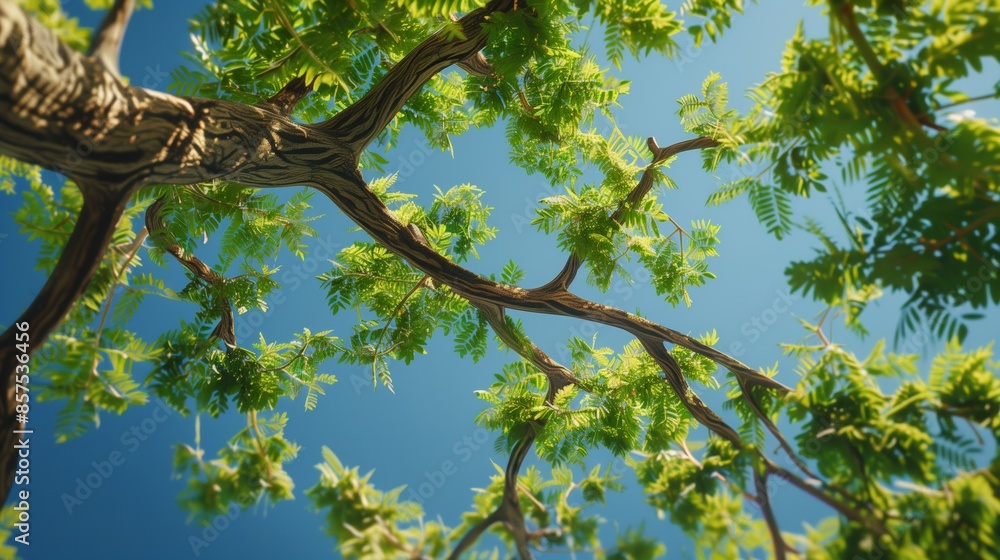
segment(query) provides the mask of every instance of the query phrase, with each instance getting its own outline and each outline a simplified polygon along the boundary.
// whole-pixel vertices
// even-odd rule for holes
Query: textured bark
[[[230,347],[236,347],[235,327],[233,312],[229,300],[218,291],[224,284],[226,279],[198,258],[184,252],[162,221],[161,212],[164,201],[162,196],[146,209],[145,222],[152,242],[171,255],[194,275],[209,285],[211,289],[215,290],[214,303],[221,320],[212,332],[212,336],[218,336]]]
[[[126,85],[117,76],[114,41],[102,42],[89,57],[71,50],[9,0],[0,0],[0,152],[59,172],[76,181],[85,196],[84,210],[52,277],[19,321],[31,322],[33,349],[37,349],[70,309],[98,265],[130,194],[146,184],[188,185],[220,177],[259,189],[304,184],[318,189],[383,246],[481,310],[504,341],[549,376],[549,402],[556,389],[577,381],[572,373],[529,343],[517,342],[506,328],[504,310],[509,309],[579,318],[623,329],[640,340],[691,413],[715,432],[739,446],[738,435],[694,395],[664,343],[680,345],[705,356],[736,374],[742,387],[757,385],[784,393],[788,388],[734,359],[679,332],[628,313],[578,297],[567,290],[583,260],[574,254],[552,282],[531,290],[500,284],[464,269],[429,247],[418,229],[402,225],[367,186],[357,167],[358,156],[416,91],[436,73],[453,64],[468,65],[487,40],[482,25],[494,11],[513,9],[514,0],[496,0],[460,19],[464,39],[455,39],[439,31],[398,62],[365,96],[326,122],[307,126],[289,120],[290,108],[310,90],[303,80],[295,80],[271,99],[254,107],[225,101],[167,95]],[[0,402],[0,421],[3,494],[9,492],[15,458],[9,440],[16,423],[12,414],[13,334],[12,328],[0,336],[0,387],[7,398]],[[522,555],[527,555],[527,538],[515,488],[517,473],[535,437],[532,428],[510,458],[504,504],[489,520],[508,525]],[[641,201],[652,185],[652,164],[681,151],[715,146],[714,140],[701,138],[660,149],[651,139],[654,161],[631,194],[611,216],[616,219],[626,206]],[[111,14],[108,35],[125,25]],[[130,2],[116,2],[116,11],[127,13]]]
[[[258,107],[205,99],[175,97],[126,85],[117,77],[117,65],[75,52],[9,0],[0,0],[0,153],[59,172],[76,182],[84,197],[83,209],[54,271],[38,295],[16,322],[30,324],[31,350],[35,352],[58,325],[81,294],[102,259],[131,192],[150,183],[189,184],[226,176],[251,184],[277,186],[306,183],[314,166],[353,169],[355,156],[330,135],[298,125],[281,113],[281,104]],[[14,414],[15,329],[11,327],[0,338],[0,444],[0,484],[5,498],[10,489],[17,458],[13,452],[13,430],[20,426]],[[111,41],[92,51],[102,57],[115,47]]]
[[[72,50],[11,0],[0,0],[0,153],[62,173],[78,185],[85,199],[83,211],[52,276],[17,322],[31,324],[31,351],[37,350],[58,325],[84,289],[101,260],[130,194],[149,184],[187,185],[222,178],[257,187],[276,187],[317,183],[321,177],[327,195],[339,188],[367,190],[356,168],[359,154],[413,93],[436,72],[477,52],[486,41],[480,25],[492,11],[512,8],[512,1],[497,0],[459,20],[467,38],[458,42],[439,32],[407,56],[371,92],[330,121],[316,126],[300,125],[287,117],[291,108],[310,88],[297,80],[257,107],[226,101],[166,95],[125,84],[118,76],[117,53],[133,2],[118,1],[96,34],[89,56]],[[13,413],[14,327],[0,337],[0,391],[5,397],[0,405],[0,458],[0,480],[4,497],[9,491],[16,461],[10,439],[17,423]],[[379,213],[389,214],[376,198]]]
[[[135,0],[116,0],[100,25],[95,31],[91,46],[88,55],[101,61],[108,70],[120,75],[119,62],[121,45],[129,19],[135,8]]]
[[[325,130],[335,131],[359,153],[382,131],[414,93],[437,73],[452,65],[461,63],[472,69],[485,71],[479,61],[468,58],[484,48],[487,38],[482,27],[492,12],[511,10],[516,4],[516,0],[492,0],[485,8],[477,10],[459,19],[456,24],[460,26],[463,39],[457,39],[453,29],[444,29],[436,33],[416,47],[408,54],[362,98],[321,126]]]
[[[84,202],[73,231],[52,274],[34,300],[17,321],[0,336],[0,394],[3,398],[0,402],[0,482],[4,500],[10,490],[17,467],[18,455],[14,447],[20,437],[13,430],[23,430],[25,426],[15,413],[17,403],[15,399],[15,372],[18,365],[15,336],[17,324],[26,322],[31,352],[37,351],[48,337],[58,326],[67,312],[82,294],[89,280],[98,267],[111,240],[119,218],[124,210],[127,199],[117,200],[90,195],[84,197]]]

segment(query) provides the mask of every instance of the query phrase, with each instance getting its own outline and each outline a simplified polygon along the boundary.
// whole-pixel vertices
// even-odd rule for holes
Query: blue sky
[[[492,451],[494,436],[472,423],[481,405],[472,392],[487,386],[508,357],[494,350],[477,365],[452,353],[450,340],[438,335],[422,359],[393,369],[395,393],[372,389],[367,369],[333,364],[327,369],[341,379],[312,412],[303,412],[301,400],[281,406],[291,414],[287,436],[301,446],[299,458],[287,467],[298,484],[295,501],[240,512],[215,536],[186,521],[174,498],[184,485],[171,471],[174,444],[193,442],[195,421],[152,404],[119,417],[103,415],[99,428],[65,444],[55,444],[50,434],[61,403],[33,404],[32,544],[25,558],[249,558],[335,555],[333,541],[322,534],[322,517],[312,512],[302,491],[316,483],[321,446],[331,447],[346,464],[376,471],[371,481],[385,490],[405,484],[417,490],[450,460],[456,468],[424,502],[426,513],[454,526],[471,501],[473,488],[485,486],[494,471],[490,461],[506,462]],[[647,281],[616,285],[605,295],[580,287],[580,294],[630,310],[640,309],[648,318],[692,335],[717,329],[722,350],[741,349],[738,358],[755,367],[784,363],[780,378],[791,385],[796,378],[776,345],[803,337],[796,317],[812,318],[822,310],[818,304],[787,293],[782,269],[792,260],[810,257],[813,240],[800,235],[779,243],[766,234],[743,199],[720,208],[707,208],[703,201],[720,180],[702,172],[697,154],[685,154],[667,171],[680,187],[661,196],[666,211],[682,225],[703,217],[722,225],[720,256],[709,265],[718,278],[692,293],[694,306],[674,309],[660,301]],[[733,105],[744,110],[750,103],[740,93],[778,67],[783,45],[803,17],[809,34],[826,34],[827,26],[817,10],[789,2],[751,5],[719,43],[695,50],[687,37],[680,38],[684,54],[677,60],[626,61],[620,75],[632,81],[631,94],[623,99],[617,122],[626,135],[655,136],[662,146],[686,138],[675,114],[675,98],[697,90],[709,71],[718,71],[729,84]],[[430,197],[434,188],[473,182],[485,191],[499,237],[480,250],[481,260],[468,264],[476,272],[496,274],[511,257],[527,272],[526,287],[548,281],[565,262],[554,241],[528,226],[536,200],[552,192],[540,177],[527,175],[509,164],[502,129],[476,130],[455,141],[454,156],[429,152],[418,135],[406,133],[390,157],[389,171],[401,172],[396,188]],[[178,51],[189,50],[187,21],[202,1],[158,1],[154,10],[135,14],[122,51],[122,71],[135,84],[164,91],[169,71],[183,61]],[[330,267],[315,256],[300,264],[302,281],[267,313],[237,317],[237,333],[242,345],[255,341],[259,330],[269,339],[286,340],[304,327],[350,336],[350,317],[331,318],[315,276]],[[45,280],[33,267],[38,246],[19,237],[11,217],[19,199],[3,195],[0,204],[0,258],[6,269],[0,323],[10,325]],[[645,504],[630,473],[625,475],[626,493],[611,496],[602,516],[624,528],[641,522],[668,546],[668,558],[691,557],[686,538]],[[557,358],[570,336],[592,337],[593,326],[562,319],[513,314],[523,319],[536,344]],[[319,235],[312,248],[336,249],[360,238],[330,202],[315,196]],[[862,354],[876,339],[893,335],[900,298],[888,297],[867,312],[872,338],[857,342],[837,328],[833,335]],[[796,492],[780,488],[775,494],[779,518],[787,530],[798,530],[803,519],[814,521],[832,513]],[[151,340],[194,309],[152,303],[142,308],[131,326]],[[217,420],[201,419],[202,447],[212,453],[245,424],[242,415],[231,414]],[[102,483],[81,503],[68,510],[62,498],[96,471]],[[969,345],[984,343],[1000,322],[995,311],[970,336]],[[100,19],[80,1],[65,2],[67,10],[92,26]],[[617,349],[628,339],[620,333],[601,329],[597,342]],[[176,290],[184,286],[180,266],[170,262],[165,274]],[[827,205],[819,198],[795,209],[821,215]],[[719,404],[725,395],[701,391],[707,403]],[[193,550],[190,537],[202,537],[209,546]],[[607,464],[606,453],[592,456]],[[296,275],[289,259],[285,271]]]

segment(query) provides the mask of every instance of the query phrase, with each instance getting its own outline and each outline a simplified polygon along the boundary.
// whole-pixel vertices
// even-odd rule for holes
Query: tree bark
[[[569,282],[582,261],[572,255],[561,279],[531,290],[504,285],[475,274],[434,251],[419,232],[401,224],[367,186],[356,165],[359,155],[414,93],[439,70],[466,60],[484,46],[487,37],[482,25],[494,11],[512,9],[514,0],[496,0],[458,20],[465,36],[459,39],[436,33],[401,60],[368,94],[323,124],[305,125],[290,120],[285,103],[265,103],[255,106],[217,100],[174,96],[125,85],[108,62],[73,51],[9,0],[0,0],[0,152],[62,173],[79,185],[86,201],[79,221],[50,281],[19,320],[41,329],[32,334],[32,349],[37,349],[70,309],[98,265],[127,200],[136,189],[152,184],[186,185],[221,178],[258,188],[305,185],[319,189],[381,245],[479,308],[488,308],[498,317],[510,309],[585,319],[625,330],[642,341],[692,414],[716,433],[739,446],[738,435],[693,394],[664,343],[678,344],[701,354],[732,371],[745,385],[761,385],[784,393],[788,388],[734,359],[683,334],[621,310],[594,303],[568,292]],[[16,459],[10,439],[17,422],[13,410],[13,328],[0,337],[0,386],[6,398],[0,405],[0,464],[4,497],[9,492]],[[559,386],[571,381],[572,374],[526,347],[527,358],[547,366]],[[652,184],[640,182],[633,195],[641,200]],[[713,143],[697,139],[683,149],[709,147]],[[530,442],[510,464],[519,467]],[[656,148],[655,159],[667,153]]]

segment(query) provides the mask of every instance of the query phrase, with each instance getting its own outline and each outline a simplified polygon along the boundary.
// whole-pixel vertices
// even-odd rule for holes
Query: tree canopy
[[[611,541],[599,522],[600,505],[628,479],[641,485],[646,503],[688,533],[699,558],[997,558],[1000,554],[1000,377],[991,346],[967,347],[970,329],[995,327],[1000,294],[1000,123],[968,108],[998,106],[1000,80],[984,91],[969,90],[1000,70],[1000,6],[980,0],[810,0],[829,22],[828,34],[812,37],[801,28],[788,40],[779,71],[759,78],[746,112],[731,107],[725,76],[708,71],[698,91],[668,93],[687,137],[667,142],[624,134],[615,119],[631,85],[621,71],[628,58],[682,58],[681,37],[706,46],[740,23],[742,0],[689,0],[678,7],[655,0],[457,0],[337,1],[233,0],[206,5],[190,21],[195,51],[160,93],[119,75],[118,53],[135,0],[87,0],[108,14],[96,31],[83,28],[53,0],[0,0],[0,191],[25,236],[40,243],[38,265],[50,279],[0,339],[4,489],[17,501],[15,431],[30,426],[19,405],[42,400],[58,402],[57,440],[85,437],[98,417],[160,402],[201,424],[235,412],[246,421],[221,450],[203,449],[197,440],[177,445],[173,466],[188,482],[177,500],[195,521],[208,524],[225,512],[292,499],[297,484],[285,469],[299,454],[285,427],[309,418],[284,412],[289,399],[307,410],[335,404],[339,372],[363,368],[374,387],[392,392],[394,373],[426,354],[431,338],[443,335],[483,380],[477,424],[492,432],[507,462],[488,473],[462,519],[446,520],[362,471],[378,465],[347,465],[329,448],[305,492],[342,556],[363,558],[520,556],[570,550],[608,558],[654,558],[668,549],[650,528],[622,527]],[[718,225],[698,216],[673,216],[660,200],[672,188],[716,206],[745,199],[764,229],[778,239],[810,236],[814,257],[787,264],[788,288],[824,309],[783,352],[798,364],[791,370],[741,363],[712,332],[693,334],[580,294],[604,293],[641,270],[665,304],[697,310],[696,289],[715,278],[712,261],[725,258]],[[554,239],[567,258],[555,278],[532,288],[516,255],[500,270],[476,274],[471,265],[503,233],[477,185],[401,185],[390,167],[405,130],[418,130],[437,151],[473,129],[503,127],[510,164],[543,179],[555,193],[538,201],[529,225]],[[289,287],[275,262],[310,259],[318,190],[368,236],[342,247],[311,280],[321,283],[330,314],[353,318],[350,332],[300,330],[281,340],[236,337],[241,320]],[[533,317],[540,314],[584,320],[630,336],[621,348],[606,347],[597,338],[569,337],[564,355],[554,357],[532,341]],[[836,321],[863,338],[870,305],[888,293],[904,301],[894,336],[862,355],[827,335]],[[772,498],[778,486],[806,494],[829,518],[812,528],[779,526]],[[145,339],[132,327],[149,300],[192,303],[197,312]],[[671,180],[670,165],[699,151],[709,194]],[[501,371],[480,371],[476,363],[498,348],[509,356]],[[945,343],[935,356],[905,343],[920,335]],[[591,457],[600,448],[619,458],[629,477]],[[171,282],[170,271],[184,270],[185,282]]]

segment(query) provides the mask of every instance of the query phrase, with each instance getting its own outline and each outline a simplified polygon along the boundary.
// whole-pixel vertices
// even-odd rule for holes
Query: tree
[[[827,2],[830,38],[792,37],[781,70],[750,93],[758,106],[743,116],[728,107],[726,85],[713,73],[698,93],[681,97],[678,114],[692,138],[667,145],[624,137],[614,126],[614,108],[628,87],[601,65],[633,55],[675,55],[677,32],[713,39],[729,27],[742,2],[690,1],[684,9],[699,23],[686,24],[660,2],[487,2],[311,3],[301,12],[286,2],[244,0],[211,5],[196,18],[198,67],[178,69],[174,96],[130,86],[118,75],[117,53],[134,1],[116,0],[90,41],[48,2],[23,2],[58,33],[8,0],[0,1],[0,150],[4,174],[28,181],[19,221],[43,242],[43,264],[51,275],[33,303],[0,338],[5,492],[16,473],[15,429],[23,426],[25,356],[40,350],[46,397],[66,399],[59,437],[80,435],[96,411],[121,412],[155,394],[181,412],[219,415],[234,405],[248,423],[215,461],[204,461],[199,448],[179,447],[176,467],[192,476],[181,502],[200,519],[265,497],[274,502],[292,497],[292,482],[281,467],[296,451],[283,434],[285,416],[257,417],[282,399],[304,393],[307,409],[335,378],[322,371],[326,360],[371,367],[373,381],[391,388],[390,361],[410,362],[438,329],[455,338],[455,351],[476,361],[494,339],[518,356],[484,392],[481,424],[498,432],[510,459],[456,529],[422,519],[419,506],[380,490],[329,452],[311,496],[345,556],[459,556],[490,528],[524,559],[534,547],[585,546],[615,557],[650,557],[663,550],[656,540],[632,530],[602,550],[594,519],[572,503],[599,503],[618,483],[609,471],[587,465],[587,450],[601,446],[630,459],[650,502],[692,535],[699,549],[730,557],[757,547],[776,557],[997,557],[999,461],[975,459],[976,450],[988,450],[979,429],[1000,436],[1000,384],[990,348],[962,349],[970,320],[1000,299],[997,279],[1000,131],[994,122],[945,111],[956,105],[1000,95],[1000,89],[971,97],[957,88],[1000,54],[1000,10],[983,2]],[[573,293],[578,272],[601,291],[624,273],[623,258],[644,265],[666,302],[689,303],[688,290],[712,278],[705,259],[717,255],[717,226],[699,221],[688,231],[666,217],[653,186],[671,183],[663,169],[680,153],[698,150],[708,173],[727,163],[748,170],[710,195],[710,204],[745,195],[764,226],[780,238],[800,227],[821,241],[816,259],[788,266],[789,283],[842,315],[847,326],[863,334],[862,312],[885,289],[907,295],[899,338],[926,327],[951,343],[922,377],[915,356],[896,354],[879,345],[864,359],[825,337],[826,317],[808,326],[819,342],[788,345],[801,364],[795,388],[714,348],[712,334],[697,338]],[[377,175],[386,161],[372,144],[391,148],[404,124],[416,125],[440,149],[471,126],[506,123],[514,162],[566,192],[543,200],[533,224],[556,237],[569,256],[559,275],[537,289],[517,287],[524,274],[515,261],[490,278],[462,267],[495,232],[477,188],[466,185],[439,192],[426,207],[393,188],[393,176],[365,181],[360,169]],[[373,239],[344,249],[322,278],[333,313],[358,310],[359,320],[349,340],[305,330],[291,342],[236,346],[237,311],[258,307],[278,284],[266,262],[283,249],[302,256],[310,219],[308,193],[281,200],[259,190],[300,184],[322,192]],[[577,318],[625,331],[635,339],[618,352],[578,338],[570,341],[571,363],[560,364],[530,341],[530,327],[508,317],[508,310]],[[792,219],[791,197],[833,190],[833,169],[846,185],[867,189],[864,212],[835,208],[844,234],[830,234],[819,221]],[[778,481],[811,496],[837,513],[832,522],[800,536],[781,531],[769,495]],[[196,302],[199,314],[150,344],[127,329],[128,319],[149,295]],[[713,372],[726,369],[732,425],[699,398],[687,380],[718,389]],[[190,282],[179,292],[140,266],[143,253],[158,264],[174,258],[188,271]],[[209,233],[221,237],[214,265],[201,260],[195,240]],[[760,520],[728,522],[745,500],[760,507]],[[56,198],[38,168],[54,170],[69,179]],[[593,55],[583,28],[602,29],[604,58]],[[697,424],[713,433],[702,450],[685,443]],[[533,447],[552,473],[521,467]],[[152,364],[145,388],[131,375],[137,362]],[[600,171],[600,183],[581,184],[586,168]]]

